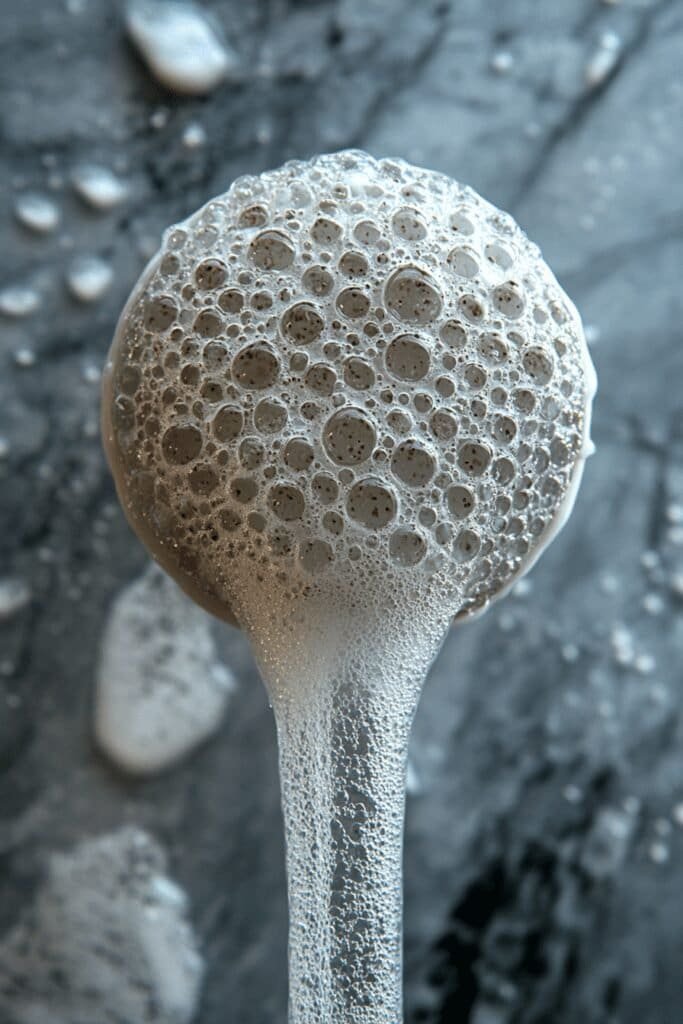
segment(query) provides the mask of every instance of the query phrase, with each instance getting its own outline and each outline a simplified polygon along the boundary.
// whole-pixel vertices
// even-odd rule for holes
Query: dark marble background
[[[124,523],[99,446],[97,379],[121,304],[164,228],[227,187],[234,177],[321,151],[353,146],[427,165],[467,182],[513,214],[541,248],[584,317],[600,381],[593,434],[597,447],[570,523],[521,588],[477,622],[452,633],[426,687],[413,737],[405,851],[406,1020],[452,1024],[679,1024],[683,1017],[683,336],[682,52],[683,6],[673,0],[517,0],[510,2],[207,0],[240,61],[232,78],[203,99],[178,99],[155,82],[126,39],[122,10],[113,0],[0,0],[0,288],[23,284],[38,292],[38,307],[27,317],[0,316],[0,577],[24,581],[32,597],[0,620],[0,934],[18,918],[53,852],[130,822],[145,828],[167,849],[171,874],[184,886],[208,969],[197,1024],[262,1024],[286,1019],[286,901],[273,720],[243,638],[226,627],[215,634],[240,681],[219,734],[175,770],[146,782],[128,782],[96,752],[91,733],[92,685],[106,612],[115,592],[141,572],[147,557]],[[72,168],[82,162],[104,163],[128,183],[129,197],[107,214],[87,210],[68,183]],[[97,255],[113,268],[113,284],[99,302],[78,303],[64,287],[70,261],[80,254]],[[49,193],[61,206],[61,225],[43,238],[16,223],[14,200],[26,188]],[[206,132],[205,144],[188,148],[182,133],[198,122]]]

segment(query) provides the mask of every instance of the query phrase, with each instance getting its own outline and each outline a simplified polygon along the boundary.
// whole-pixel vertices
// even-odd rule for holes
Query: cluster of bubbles
[[[252,557],[256,573],[295,574],[309,585],[332,568],[446,573],[463,581],[464,613],[480,608],[508,586],[533,560],[570,501],[587,443],[587,409],[592,393],[592,374],[578,317],[541,257],[510,217],[446,176],[356,152],[344,152],[243,179],[169,233],[122,316],[112,355],[105,423],[129,508],[180,569],[219,594],[223,572],[237,555]]]

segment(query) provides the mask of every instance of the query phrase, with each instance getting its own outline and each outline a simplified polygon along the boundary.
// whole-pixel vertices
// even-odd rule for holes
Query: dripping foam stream
[[[132,525],[157,560],[201,606],[246,630],[269,692],[277,719],[290,896],[290,1024],[397,1024],[401,1019],[401,851],[407,742],[422,682],[453,617],[470,618],[507,591],[535,560],[569,515],[589,448],[590,406],[596,384],[578,315],[539,254],[511,218],[456,181],[403,163],[349,151],[291,164],[256,177],[246,177],[165,235],[162,250],[145,271],[121,316],[103,383],[103,436],[120,498]]]

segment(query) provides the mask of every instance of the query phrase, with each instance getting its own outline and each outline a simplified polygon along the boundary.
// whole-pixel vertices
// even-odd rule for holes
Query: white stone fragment
[[[130,0],[126,10],[126,23],[128,34],[152,73],[161,83],[174,92],[190,95],[203,95],[215,89],[237,63],[236,55],[227,46],[214,22],[205,11],[193,3],[177,2],[173,0]]]
[[[46,878],[35,899],[0,945],[0,1019],[19,1024],[148,1024],[189,1024],[196,1010],[204,968],[186,912],[186,895],[166,875],[166,858],[160,846],[144,832],[129,827],[81,843],[71,852],[50,857]]]
[[[95,731],[100,746],[119,767],[131,773],[150,774],[167,768],[194,748],[219,726],[234,683],[232,674],[218,659],[211,633],[209,616],[195,605],[156,565],[152,565],[141,578],[124,589],[115,602],[104,634],[98,671],[95,707]]]
[[[84,164],[75,169],[72,176],[72,183],[78,195],[92,208],[102,211],[107,211],[120,204],[128,196],[128,186],[109,168],[94,164]]]
[[[36,311],[40,302],[39,294],[35,289],[24,285],[15,285],[4,288],[0,293],[0,314],[13,318],[22,318]]]
[[[112,283],[113,277],[113,270],[109,264],[97,257],[77,257],[72,263],[67,273],[67,284],[70,292],[79,302],[88,303],[96,301],[104,295]]]
[[[60,220],[60,212],[56,203],[48,197],[37,193],[25,193],[16,198],[14,210],[18,221],[25,227],[38,234],[47,234],[55,230]]]

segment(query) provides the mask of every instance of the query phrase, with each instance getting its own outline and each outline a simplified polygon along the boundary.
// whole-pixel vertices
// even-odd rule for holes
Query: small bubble
[[[245,228],[259,227],[264,226],[267,222],[268,217],[266,209],[262,206],[256,204],[245,208],[240,214],[238,220],[238,227]]]
[[[397,446],[392,455],[391,462],[391,467],[393,474],[409,487],[421,487],[426,485],[431,479],[435,471],[435,461],[432,455],[419,445],[419,443],[411,439],[403,442]]]
[[[352,287],[341,291],[337,297],[336,305],[340,312],[352,319],[358,319],[363,317],[368,313],[370,302],[366,294],[360,289]]]
[[[403,528],[395,531],[391,536],[389,545],[390,555],[397,564],[406,568],[415,566],[424,558],[426,551],[426,543],[423,537],[415,531]]]
[[[191,491],[198,495],[208,495],[214,490],[218,484],[218,476],[214,469],[207,465],[202,464],[193,467],[188,476],[188,481]]]
[[[324,320],[310,303],[302,302],[296,304],[286,311],[281,320],[282,335],[297,344],[308,345],[319,339],[324,327]]]
[[[172,427],[167,430],[162,440],[162,452],[169,463],[180,466],[185,465],[197,458],[201,451],[202,445],[202,437],[200,432],[197,428],[190,425]]]
[[[326,364],[322,363],[316,363],[311,366],[307,373],[305,378],[307,386],[321,396],[329,397],[333,392],[337,379],[336,372]]]
[[[334,478],[325,474],[317,474],[313,478],[311,485],[313,493],[322,504],[330,504],[337,499],[339,492],[338,484]]]
[[[225,281],[227,274],[227,269],[224,263],[220,260],[216,258],[208,258],[199,263],[195,270],[194,276],[197,287],[201,290],[213,290],[221,286]]]
[[[243,424],[243,415],[239,408],[227,405],[221,408],[216,414],[212,422],[213,433],[217,440],[223,443],[228,442],[236,438],[241,432]]]
[[[334,243],[341,237],[342,229],[340,225],[331,219],[325,218],[318,218],[314,223],[311,229],[311,236],[316,243],[320,245],[330,245]]]
[[[218,303],[219,307],[224,311],[234,314],[238,313],[242,310],[244,303],[244,296],[238,289],[231,288],[226,290],[219,296]]]
[[[365,220],[358,223],[354,229],[354,237],[363,244],[371,246],[376,244],[380,237],[380,233],[374,222]]]
[[[514,282],[510,281],[498,286],[493,290],[492,297],[494,307],[507,318],[516,319],[520,317],[524,311],[525,305],[524,299],[517,285]]]
[[[461,312],[467,319],[474,323],[480,322],[484,316],[484,308],[482,304],[474,295],[466,294],[459,299],[458,305]]]
[[[303,567],[306,571],[312,574],[316,574],[326,569],[333,560],[334,556],[331,546],[326,542],[319,540],[313,540],[302,543],[300,547],[300,560]]]
[[[458,452],[458,465],[467,473],[472,476],[480,476],[484,473],[490,462],[491,458],[491,454],[489,450],[482,445],[475,442],[466,442],[461,445]]]
[[[312,266],[305,271],[302,277],[302,283],[305,289],[317,296],[324,296],[329,294],[334,284],[334,280],[331,274],[321,266]]]
[[[457,432],[458,426],[456,420],[452,414],[444,410],[438,410],[432,414],[430,421],[430,425],[432,433],[439,441],[449,441]]]
[[[430,362],[429,352],[415,336],[406,334],[395,338],[388,346],[385,357],[387,367],[394,377],[401,380],[414,381],[424,378],[429,370]]]
[[[292,265],[294,258],[294,250],[289,238],[279,232],[270,230],[263,232],[255,237],[249,246],[249,255],[254,264],[264,270],[274,270],[285,269]]]
[[[474,252],[465,248],[454,248],[449,254],[447,258],[447,262],[454,272],[459,276],[469,279],[474,278],[480,269]]]
[[[304,497],[301,491],[293,485],[281,483],[271,487],[268,498],[270,508],[279,519],[285,522],[297,520],[303,516],[305,505]]]
[[[287,421],[287,409],[283,404],[275,400],[269,399],[263,399],[256,407],[254,411],[254,426],[261,432],[270,434],[280,432]]]
[[[374,478],[366,478],[357,482],[350,490],[347,501],[347,509],[352,519],[369,529],[375,530],[382,529],[396,516],[396,501],[392,492],[380,481]]]
[[[353,279],[362,277],[366,275],[368,271],[368,263],[365,257],[362,253],[352,251],[348,251],[343,254],[339,262],[339,268],[342,274]]]
[[[457,560],[464,562],[469,561],[475,557],[479,550],[481,545],[481,539],[477,533],[468,529],[461,531],[456,540],[454,550],[454,555]]]
[[[435,284],[427,273],[415,267],[407,266],[398,269],[387,280],[384,291],[386,306],[400,319],[409,323],[428,324],[438,317],[441,310],[442,301],[441,296]]]
[[[465,235],[471,235],[474,231],[474,227],[470,219],[461,211],[456,211],[450,216],[449,224],[452,231]]]
[[[255,480],[250,477],[234,477],[230,483],[230,492],[233,499],[240,504],[248,504],[255,498],[258,492],[258,486]]]
[[[370,455],[376,443],[376,435],[374,427],[362,411],[354,408],[346,408],[334,414],[328,421],[324,429],[323,439],[326,451],[332,460],[340,465],[354,465],[365,461]]]
[[[392,218],[392,225],[396,234],[408,241],[417,241],[426,237],[427,231],[426,227],[422,219],[416,211],[410,208],[404,207],[397,211]]]
[[[468,488],[461,485],[455,485],[446,491],[446,500],[449,511],[453,517],[459,519],[466,518],[473,510],[475,506],[476,500],[474,493]]]
[[[273,385],[279,374],[279,362],[273,350],[263,342],[258,342],[247,346],[238,352],[233,361],[232,368],[233,379],[243,388],[247,390],[261,390]]]
[[[449,320],[444,323],[440,329],[439,334],[444,343],[452,349],[457,351],[461,349],[466,345],[467,339],[467,334],[462,324],[454,320]]]
[[[373,369],[368,363],[361,359],[356,357],[351,357],[345,362],[344,369],[344,380],[347,385],[355,390],[366,390],[372,387],[375,381],[375,375]]]
[[[168,295],[158,295],[152,297],[146,302],[144,312],[144,325],[149,331],[160,332],[166,331],[175,321],[178,313],[175,301]]]
[[[298,438],[296,437],[289,440],[286,445],[284,451],[284,461],[288,466],[296,471],[305,472],[309,468],[313,461],[314,457],[314,450],[310,443],[304,438]]]
[[[539,348],[529,348],[524,353],[522,359],[522,364],[525,370],[528,374],[536,383],[544,385],[550,381],[553,373],[553,364],[551,359],[548,354]]]

